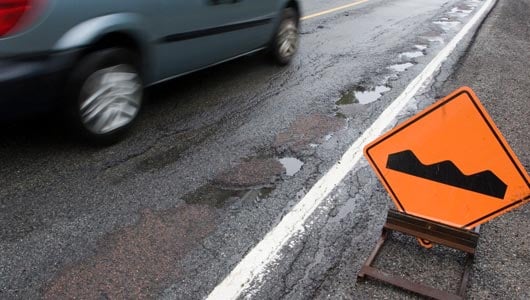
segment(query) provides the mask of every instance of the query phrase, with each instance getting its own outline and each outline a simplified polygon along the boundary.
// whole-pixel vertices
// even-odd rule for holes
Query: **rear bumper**
[[[77,56],[77,51],[66,52],[38,55],[26,57],[0,58],[0,120],[12,120],[27,115],[53,110],[57,106],[59,97],[63,89],[67,74],[74,64]]]

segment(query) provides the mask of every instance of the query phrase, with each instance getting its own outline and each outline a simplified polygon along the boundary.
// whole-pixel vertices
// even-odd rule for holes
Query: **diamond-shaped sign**
[[[456,227],[473,228],[525,203],[530,200],[530,180],[528,174],[511,149],[474,93],[470,88],[464,87],[434,104],[401,125],[377,139],[365,148],[365,155],[397,207],[400,211]]]

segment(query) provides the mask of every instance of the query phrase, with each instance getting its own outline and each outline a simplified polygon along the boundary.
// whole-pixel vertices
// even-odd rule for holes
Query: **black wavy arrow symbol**
[[[482,172],[470,175],[464,175],[456,165],[450,161],[444,161],[430,165],[423,165],[420,161],[410,149],[400,152],[388,155],[387,168],[389,169],[452,186],[502,199],[503,200],[508,186],[491,171],[487,170]]]

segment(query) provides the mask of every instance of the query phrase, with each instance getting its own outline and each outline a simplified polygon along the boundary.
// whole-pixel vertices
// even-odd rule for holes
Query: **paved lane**
[[[372,0],[346,10],[310,19],[303,23],[301,53],[289,68],[279,68],[268,64],[262,55],[251,56],[164,84],[149,91],[151,100],[134,131],[124,143],[103,149],[86,147],[67,140],[55,122],[9,124],[1,129],[0,155],[2,182],[0,193],[0,292],[8,298],[23,298],[71,296],[88,297],[157,297],[194,298],[206,296],[232,268],[289,210],[408,83],[468,18],[467,8],[477,4],[473,1],[431,1],[427,3],[409,0],[393,1]],[[330,268],[339,259],[341,247],[331,247],[337,234],[373,234],[384,199],[366,208],[343,206],[337,197],[335,205],[357,211],[352,216],[348,210],[331,208],[331,221],[337,224],[333,234],[323,233],[328,245],[314,254],[324,259],[321,267],[310,272],[304,259],[302,265],[286,264],[300,270],[276,272],[265,296],[304,298],[315,292]],[[314,0],[304,3],[308,14],[351,3],[347,1],[330,1],[323,4]],[[354,188],[367,194],[378,186],[360,176]],[[354,216],[356,227],[339,225]],[[449,14],[452,8],[460,5],[462,13]],[[359,245],[361,250],[371,246],[371,240]]]

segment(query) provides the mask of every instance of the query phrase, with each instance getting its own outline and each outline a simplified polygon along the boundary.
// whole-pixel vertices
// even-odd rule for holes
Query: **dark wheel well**
[[[286,8],[293,8],[296,12],[299,18],[301,15],[300,8],[297,1],[292,0],[287,3]],[[299,20],[298,21],[299,23]]]
[[[128,50],[136,54],[139,60],[137,67],[143,70],[145,65],[145,58],[142,47],[140,43],[133,35],[123,32],[115,32],[104,35],[84,51],[83,56],[96,51],[108,49],[113,48],[123,48]]]

